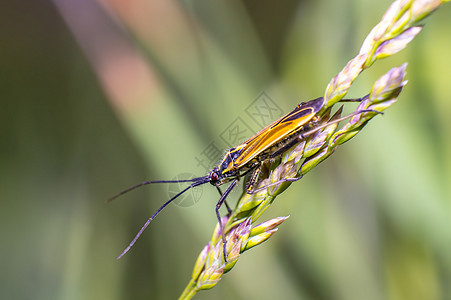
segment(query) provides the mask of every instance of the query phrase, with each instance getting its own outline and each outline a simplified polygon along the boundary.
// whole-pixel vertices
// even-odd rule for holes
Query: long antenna
[[[149,225],[154,218],[169,204],[178,197],[184,193],[188,190],[192,188],[209,182],[208,176],[204,177],[194,178],[198,180],[187,187],[173,197],[161,206],[146,222],[141,228],[135,237],[125,249],[116,259],[120,259],[123,255],[127,253],[137,240],[143,232]],[[128,189],[114,197],[112,199],[137,187],[150,183],[154,183],[177,182],[189,182],[194,180],[192,178],[191,180],[169,181],[154,181],[137,185],[133,187]]]
[[[196,178],[180,180],[167,180],[151,181],[147,181],[143,182],[131,187],[124,190],[112,197],[108,199],[107,198],[107,202],[110,202],[115,199],[135,189],[145,185],[156,183],[172,183],[191,182],[198,182],[205,179],[207,177],[198,177]]]

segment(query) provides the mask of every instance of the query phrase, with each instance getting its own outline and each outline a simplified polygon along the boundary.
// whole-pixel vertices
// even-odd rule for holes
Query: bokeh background
[[[0,299],[175,299],[188,283],[196,256],[209,239],[215,224],[214,205],[218,198],[215,188],[206,185],[198,202],[187,207],[169,205],[148,229],[130,252],[119,261],[114,260],[150,215],[169,197],[167,185],[147,186],[107,205],[105,199],[125,188],[147,179],[170,179],[182,173],[205,175],[205,168],[197,161],[212,142],[221,150],[227,148],[220,134],[239,117],[255,131],[259,128],[245,111],[264,93],[285,113],[301,102],[323,95],[327,83],[357,52],[368,31],[379,21],[391,1],[352,0],[288,1],[255,0],[209,1],[102,0],[2,1],[0,5]],[[262,217],[262,221],[276,216],[291,215],[272,239],[242,256],[238,264],[214,289],[198,294],[201,299],[451,299],[451,54],[451,5],[445,5],[423,22],[426,28],[406,49],[391,58],[377,62],[356,81],[348,96],[357,97],[366,94],[374,81],[392,67],[408,62],[408,84],[400,97],[399,102],[369,124],[365,130],[283,194]],[[239,193],[231,195],[232,204]]]

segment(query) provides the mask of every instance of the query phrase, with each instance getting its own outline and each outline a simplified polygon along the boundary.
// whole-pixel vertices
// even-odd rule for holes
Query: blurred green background
[[[220,134],[239,117],[255,131],[259,129],[246,112],[263,91],[285,114],[299,103],[322,95],[329,80],[356,54],[367,33],[380,19],[391,1],[350,0],[288,1],[277,2],[268,0],[197,1],[43,0],[39,1],[9,1],[0,3],[0,82],[1,90],[0,123],[0,299],[173,299],[179,296],[190,278],[195,258],[209,239],[215,224],[214,205],[218,198],[215,188],[204,186],[200,201],[189,207],[170,205],[152,224],[130,252],[119,261],[114,260],[146,220],[168,197],[168,186],[160,185],[145,187],[107,205],[104,200],[127,187],[147,179],[170,179],[186,171],[202,177],[206,170],[196,161],[211,142],[221,149],[227,148]],[[391,68],[408,61],[408,84],[395,105],[368,125],[362,133],[279,197],[262,219],[291,214],[272,239],[242,256],[236,267],[213,289],[199,294],[201,299],[451,299],[451,88],[451,5],[445,5],[423,22],[428,26],[403,52],[377,63],[358,78],[348,95],[355,98],[366,94],[374,81]],[[233,192],[231,202],[240,194]]]

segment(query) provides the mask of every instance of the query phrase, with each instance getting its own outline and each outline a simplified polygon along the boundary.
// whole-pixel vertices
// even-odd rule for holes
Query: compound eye
[[[214,181],[218,181],[219,179],[219,177],[217,173],[216,172],[212,172],[210,178],[211,176],[211,180]]]

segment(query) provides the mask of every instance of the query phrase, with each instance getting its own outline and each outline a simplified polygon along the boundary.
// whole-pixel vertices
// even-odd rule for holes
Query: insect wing
[[[265,128],[244,143],[245,145],[241,150],[241,155],[234,160],[234,167],[238,168],[244,165],[261,153],[270,147],[281,141],[289,135],[297,130],[311,120],[323,105],[323,98],[318,98],[305,103],[303,103],[295,108],[292,112],[281,118]]]

